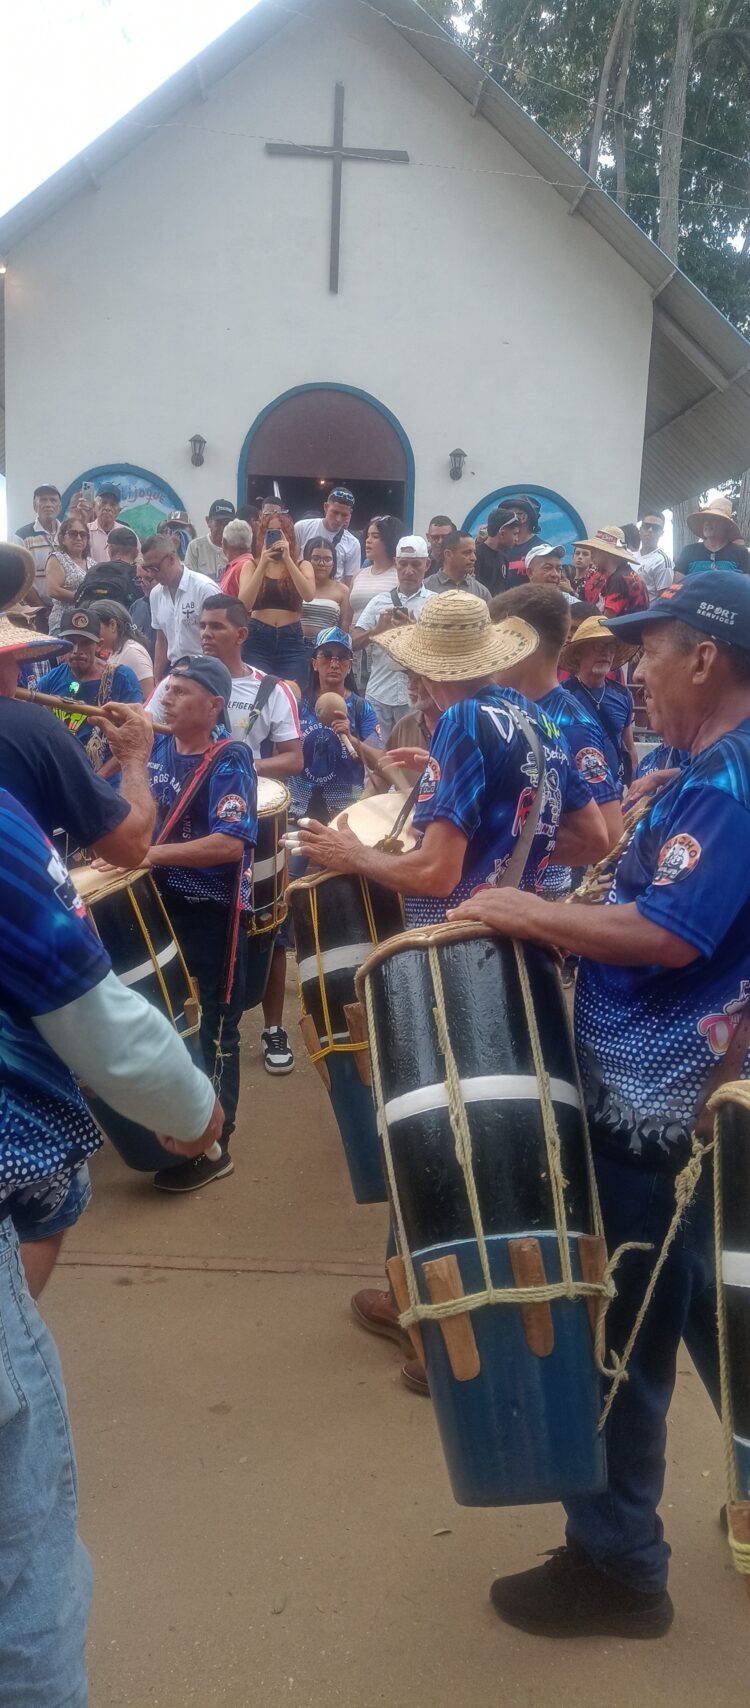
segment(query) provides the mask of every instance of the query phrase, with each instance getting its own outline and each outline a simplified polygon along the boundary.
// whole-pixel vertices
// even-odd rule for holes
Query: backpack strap
[[[279,679],[273,675],[265,673],[259,687],[256,698],[247,720],[246,733],[250,734],[258,720],[261,713],[268,703],[274,690],[279,684]]]
[[[540,816],[545,787],[546,761],[542,744],[525,712],[516,706],[508,707],[513,720],[526,741],[531,752],[537,769],[538,780],[533,803],[519,835],[509,861],[501,878],[500,887],[519,887],[529,859]]]

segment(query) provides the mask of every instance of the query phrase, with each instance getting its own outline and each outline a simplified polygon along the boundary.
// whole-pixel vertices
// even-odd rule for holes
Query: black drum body
[[[597,1427],[602,1398],[594,1354],[590,1301],[578,1294],[545,1299],[543,1289],[564,1280],[562,1251],[566,1251],[573,1283],[602,1278],[605,1259],[572,1043],[556,967],[543,950],[523,952],[524,987],[514,944],[488,936],[440,926],[424,932],[409,932],[371,957],[357,983],[367,1002],[375,1090],[389,1146],[396,1236],[412,1268],[421,1306],[483,1292],[486,1300],[450,1320],[423,1320],[420,1325],[433,1402],[455,1496],[461,1504],[521,1504],[599,1490],[606,1484],[605,1447]],[[461,1167],[449,1103],[447,1064],[434,1013],[441,1003],[470,1140],[470,1170]],[[529,1017],[530,1004],[550,1093],[552,1117],[559,1139],[558,1194],[554,1194]],[[489,1302],[482,1247],[493,1290],[533,1286],[542,1291],[539,1303]],[[429,957],[437,957],[439,991]],[[457,1331],[464,1347],[453,1357]]]
[[[362,1203],[387,1201],[365,1050],[352,1037],[346,1010],[356,1003],[354,975],[375,945],[404,929],[400,897],[353,875],[322,874],[297,880],[286,892],[293,920],[303,1018],[301,1023],[304,1039],[327,1087],[341,1135],[355,1200]]]
[[[716,1189],[719,1195],[721,1233],[717,1251],[717,1278],[720,1290],[720,1307],[724,1320],[731,1431],[734,1457],[736,1500],[750,1503],[750,1111],[749,1088],[743,1081],[735,1090],[747,1100],[723,1103],[719,1119],[719,1140],[716,1156]],[[733,1092],[728,1085],[720,1093],[722,1100]]]

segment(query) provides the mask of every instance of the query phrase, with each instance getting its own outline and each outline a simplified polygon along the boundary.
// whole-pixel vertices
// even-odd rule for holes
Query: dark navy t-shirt
[[[698,957],[684,968],[610,966],[585,960],[581,963],[575,1005],[576,1039],[588,1113],[596,1143],[625,1152],[645,1165],[682,1164],[686,1158],[693,1115],[703,1084],[725,1051],[750,985],[750,718],[699,755],[657,798],[617,866],[607,905],[635,904],[643,916],[695,947]]]
[[[490,685],[476,697],[459,702],[442,714],[434,732],[414,814],[414,830],[423,833],[431,822],[442,818],[456,825],[467,837],[461,881],[448,898],[405,896],[406,924],[412,926],[442,921],[446,912],[480,888],[499,884],[531,808],[538,781],[537,764],[516,715],[518,707],[526,715],[544,751],[546,771],[541,812],[520,888],[538,890],[551,855],[563,813],[582,810],[591,799],[590,790],[572,764],[568,749],[556,726],[536,707],[511,689]]]
[[[45,708],[0,697],[0,786],[10,791],[48,836],[61,829],[68,832],[71,850],[91,846],[116,829],[131,810],[106,781],[98,780],[81,746],[59,720]]]
[[[675,575],[680,577],[717,570],[728,571],[750,574],[750,553],[745,545],[737,542],[730,542],[714,553],[710,552],[702,540],[683,547],[675,563]]]

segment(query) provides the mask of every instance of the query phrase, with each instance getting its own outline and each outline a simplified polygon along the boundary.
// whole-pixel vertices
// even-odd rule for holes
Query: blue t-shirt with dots
[[[99,1148],[101,1138],[72,1076],[34,1028],[33,1019],[66,1006],[94,988],[110,971],[110,960],[90,924],[61,859],[30,816],[7,791],[0,791],[0,1066],[0,1204],[31,1183],[70,1173]]]
[[[252,753],[244,743],[227,740],[208,773],[169,836],[169,843],[190,842],[219,832],[237,838],[244,843],[243,862],[247,867],[251,848],[257,843],[257,781]],[[157,834],[168,818],[181,793],[204,758],[204,754],[186,755],[179,753],[173,735],[155,737],[148,764],[149,784],[157,805]],[[177,865],[154,867],[154,876],[161,889],[179,893],[193,901],[206,900],[230,905],[237,871],[231,862],[198,868]],[[243,906],[247,905],[247,882],[243,877]]]
[[[722,1057],[750,991],[750,718],[692,760],[656,798],[617,866],[607,905],[635,904],[642,916],[692,945],[698,956],[684,968],[611,966],[584,960],[580,966],[575,1005],[576,1039],[587,1108],[596,1146],[625,1154],[646,1166],[682,1166],[688,1153],[693,1115],[707,1077]]]
[[[450,909],[478,889],[499,884],[533,803],[538,780],[537,764],[516,714],[519,708],[531,724],[545,755],[544,792],[540,814],[521,887],[538,891],[554,846],[563,814],[583,809],[591,799],[590,789],[571,763],[570,752],[558,729],[540,709],[510,688],[490,685],[475,698],[460,701],[442,714],[435,729],[414,813],[414,829],[423,835],[431,822],[442,818],[454,824],[467,838],[461,879],[449,898],[405,896],[405,918],[409,927],[439,922]]]

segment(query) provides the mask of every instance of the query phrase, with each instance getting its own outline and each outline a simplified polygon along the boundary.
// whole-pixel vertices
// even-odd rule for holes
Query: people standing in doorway
[[[308,541],[314,536],[323,536],[334,546],[336,554],[336,577],[351,581],[361,566],[361,550],[359,541],[349,528],[355,503],[354,494],[347,487],[337,486],[328,493],[325,503],[322,520],[318,517],[303,518],[295,524],[295,536],[299,559],[305,558]]]
[[[305,646],[301,617],[304,601],[313,599],[315,591],[315,576],[309,563],[297,563],[285,530],[281,525],[285,518],[278,514],[261,519],[258,528],[260,550],[258,560],[247,561],[240,576],[239,596],[249,616],[248,635],[243,652],[244,661],[283,679],[296,682],[303,690],[308,670],[308,653]]]
[[[54,551],[58,537],[58,519],[61,506],[61,493],[54,483],[42,483],[34,489],[33,498],[34,521],[20,527],[11,542],[20,545],[30,552],[34,562],[34,587],[37,597],[37,603],[47,607],[49,600],[46,585],[46,564],[50,553]]]
[[[474,572],[476,557],[476,544],[470,532],[464,529],[456,529],[443,540],[441,569],[425,578],[425,589],[437,593],[459,590],[472,594],[489,604],[490,596],[488,589],[478,579]]]
[[[705,506],[687,516],[687,524],[691,531],[699,537],[694,545],[685,546],[679,554],[675,566],[676,579],[713,570],[727,570],[750,575],[750,553],[741,538],[740,530],[733,517],[730,499],[718,495]]]
[[[425,538],[415,535],[406,535],[398,542],[396,554],[397,586],[390,591],[376,594],[361,614],[351,635],[355,653],[386,631],[415,621],[428,601],[435,595],[423,586],[429,559],[429,549]],[[410,710],[405,672],[381,647],[373,647],[370,679],[368,685],[368,697],[375,709],[383,740],[387,737],[396,722]]]
[[[660,544],[665,525],[664,512],[651,512],[644,515],[639,525],[639,546],[635,552],[637,567],[645,586],[650,603],[671,585],[674,579],[674,567],[671,559]]]
[[[150,594],[151,621],[156,633],[154,671],[156,682],[161,681],[176,662],[186,657],[199,657],[201,650],[199,624],[200,613],[207,598],[216,593],[216,585],[210,578],[185,568],[171,538],[152,534],[143,544],[141,554],[144,565],[156,572],[156,583]]]
[[[443,514],[439,514],[432,517],[428,526],[426,537],[430,554],[427,573],[431,575],[439,572],[442,566],[442,557],[443,545],[446,537],[455,530],[456,524],[451,518]]]
[[[90,554],[95,563],[105,561],[109,556],[109,535],[116,522],[120,510],[121,496],[120,490],[114,485],[106,484],[100,489],[95,500],[95,513],[94,520],[90,527]]]
[[[486,587],[492,598],[506,590],[509,584],[508,578],[510,558],[518,536],[518,519],[514,510],[505,506],[497,506],[489,514],[487,520],[487,532],[483,539],[477,538],[475,572],[480,583]]]
[[[605,525],[590,538],[574,544],[583,546],[590,551],[593,565],[584,582],[584,600],[610,616],[616,616],[646,609],[649,601],[646,588],[635,566],[635,556],[625,545],[623,531],[615,525]]]
[[[89,555],[89,535],[87,525],[77,516],[70,516],[60,522],[55,549],[48,555],[45,573],[46,591],[51,603],[48,615],[49,634],[57,634],[63,617],[67,612],[67,607],[72,606],[92,560]]]
[[[304,636],[308,646],[314,642],[321,628],[336,626],[348,632],[351,625],[351,613],[348,583],[335,578],[335,552],[333,546],[322,536],[314,536],[307,542],[305,562],[309,562],[315,578],[315,591],[313,599],[303,604],[301,618]]]
[[[223,542],[223,533],[227,524],[234,520],[236,514],[235,507],[230,500],[218,499],[212,502],[206,517],[207,533],[194,539],[188,544],[184,561],[187,568],[208,576],[218,584],[228,565]]]

